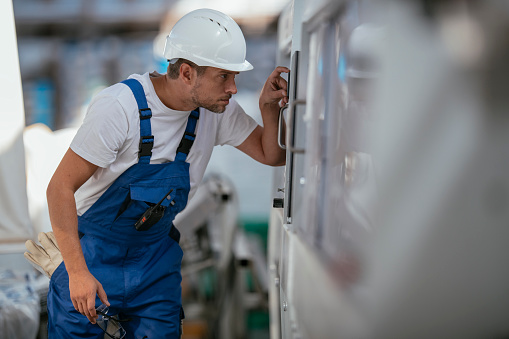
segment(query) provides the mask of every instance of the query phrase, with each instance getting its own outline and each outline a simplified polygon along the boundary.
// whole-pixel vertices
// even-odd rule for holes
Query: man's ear
[[[182,63],[180,66],[180,77],[184,82],[188,84],[192,84],[194,81],[196,77],[196,72],[190,65],[186,63]]]

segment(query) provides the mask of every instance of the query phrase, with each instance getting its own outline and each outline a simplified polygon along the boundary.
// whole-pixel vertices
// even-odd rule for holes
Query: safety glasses
[[[96,323],[104,332],[108,337],[115,339],[122,339],[126,336],[126,332],[121,325],[119,320],[111,316],[107,315],[109,308],[103,304],[96,308],[96,312],[98,316]]]

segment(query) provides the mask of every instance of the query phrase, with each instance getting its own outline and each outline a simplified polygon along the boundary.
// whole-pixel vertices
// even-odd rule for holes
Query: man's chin
[[[227,105],[222,105],[216,104],[218,105],[212,105],[208,107],[203,107],[210,111],[214,113],[218,113],[219,114],[224,113],[225,110]]]

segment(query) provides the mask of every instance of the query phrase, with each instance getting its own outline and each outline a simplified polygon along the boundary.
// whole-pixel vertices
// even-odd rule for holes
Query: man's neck
[[[169,108],[174,110],[181,111],[189,111],[195,108],[194,106],[185,100],[187,96],[179,85],[177,80],[170,79],[166,74],[162,75],[154,72],[150,74],[150,79],[154,87],[156,94],[163,104]]]

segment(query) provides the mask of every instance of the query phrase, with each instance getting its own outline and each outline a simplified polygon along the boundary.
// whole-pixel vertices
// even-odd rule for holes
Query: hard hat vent
[[[205,17],[201,16],[203,17],[199,17],[202,19],[209,20],[214,23],[216,23],[216,24],[227,32],[228,32],[228,29],[219,22],[211,18]]]

